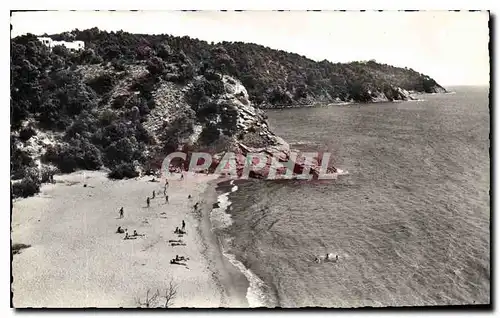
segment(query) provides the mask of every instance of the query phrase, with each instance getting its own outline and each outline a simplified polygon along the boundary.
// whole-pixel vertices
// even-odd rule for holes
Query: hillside
[[[81,169],[95,170],[108,167],[112,178],[134,177],[148,168],[158,169],[164,155],[178,149],[204,149],[216,153],[230,149],[244,153],[251,151],[263,152],[280,151],[286,159],[290,150],[288,144],[269,130],[264,113],[252,105],[264,108],[309,104],[317,102],[400,100],[410,98],[409,91],[426,92],[440,92],[445,90],[429,77],[414,71],[371,62],[364,63],[336,64],[324,61],[318,63],[298,55],[274,50],[253,44],[237,43],[223,43],[215,45],[186,37],[174,37],[166,35],[140,35],[121,32],[103,32],[93,29],[49,36],[55,40],[83,40],[86,47],[84,51],[71,52],[63,47],[56,47],[51,51],[40,43],[33,34],[11,39],[11,175],[14,196],[27,196],[37,192],[40,184],[49,180],[51,175],[58,171],[66,173]]]
[[[409,96],[400,90],[431,93],[446,91],[431,78],[412,69],[400,68],[374,62],[332,63],[325,60],[319,63],[297,54],[272,49],[260,45],[238,42],[224,42],[216,44],[187,37],[177,37],[166,35],[151,35],[131,34],[124,32],[101,32],[95,28],[89,30],[68,32],[49,36],[56,40],[80,40],[85,42],[87,47],[104,61],[120,60],[130,62],[147,59],[156,55],[167,61],[177,63],[178,68],[184,61],[196,71],[201,72],[206,69],[213,69],[235,77],[240,80],[249,92],[250,100],[258,106],[271,108],[276,106],[303,104],[320,101],[326,102],[343,101],[368,102],[379,99],[382,93],[387,100],[405,99]]]

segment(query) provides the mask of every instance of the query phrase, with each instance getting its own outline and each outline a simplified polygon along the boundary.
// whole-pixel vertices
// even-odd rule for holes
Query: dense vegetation
[[[404,89],[431,93],[439,85],[432,79],[411,69],[394,67],[374,62],[333,63],[326,61],[316,62],[300,55],[253,44],[238,42],[224,42],[216,44],[187,37],[177,37],[166,35],[144,35],[121,32],[101,32],[95,28],[89,30],[69,32],[50,36],[57,40],[84,40],[87,47],[100,59],[107,61],[122,61],[130,63],[156,56],[168,63],[173,62],[188,78],[194,70],[201,73],[208,69],[213,69],[240,79],[248,91],[252,102],[265,107],[273,107],[273,105],[288,105],[323,98],[327,100],[338,98],[342,100],[369,101],[368,91],[390,92],[390,86],[396,86]],[[85,61],[93,61],[89,56]]]
[[[82,31],[77,30],[50,36],[54,40],[81,40],[85,42],[85,50],[72,52],[63,47],[56,47],[51,51],[40,43],[34,35],[25,35],[11,39],[11,177],[24,180],[12,186],[16,196],[27,196],[36,192],[40,182],[34,175],[35,163],[28,153],[19,146],[41,131],[60,135],[60,143],[47,147],[41,162],[54,165],[62,172],[71,172],[80,169],[98,169],[104,165],[111,169],[110,178],[136,177],[135,166],[147,164],[150,159],[145,154],[147,148],[154,145],[154,139],[143,126],[148,115],[156,106],[153,96],[160,83],[169,82],[189,86],[185,96],[192,109],[182,120],[178,120],[165,128],[166,133],[160,140],[162,149],[170,151],[179,145],[179,136],[189,134],[195,121],[204,125],[200,138],[202,144],[209,145],[223,135],[230,136],[236,132],[236,109],[213,102],[223,90],[220,73],[230,75],[241,80],[248,90],[251,101],[262,107],[308,103],[321,99],[326,101],[341,100],[370,101],[373,90],[382,92],[391,100],[395,86],[415,91],[430,92],[440,85],[430,78],[410,69],[397,68],[372,61],[365,63],[334,64],[327,61],[315,62],[305,57],[253,44],[224,42],[215,44],[186,37],[175,37],[167,35],[145,35],[122,32],[103,32],[95,28]],[[134,80],[130,88],[140,94],[127,93],[112,97],[112,91],[121,80],[129,78],[133,65],[143,65],[148,71]],[[86,79],[79,70],[91,65],[99,66],[106,72]]]

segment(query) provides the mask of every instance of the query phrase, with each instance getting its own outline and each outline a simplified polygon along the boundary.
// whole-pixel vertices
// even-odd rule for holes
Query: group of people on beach
[[[184,262],[190,259],[182,256],[180,258],[177,254],[176,257],[170,261],[171,264],[187,266],[187,264],[181,262],[184,261]],[[178,235],[178,237],[183,237],[183,235],[188,233],[185,230],[186,223],[183,219],[182,222],[181,228],[177,227],[174,231],[174,233]],[[182,240],[168,240],[172,247],[173,246],[184,246],[186,245]]]
[[[165,181],[164,189],[163,187],[163,192],[165,199],[165,203],[169,204],[169,197],[167,193],[167,189],[169,185],[167,178]],[[150,198],[149,195],[146,199],[146,204],[147,208],[149,208],[151,203],[151,200],[156,198],[156,192],[154,189]],[[154,178],[153,181],[154,182],[155,182]]]
[[[136,230],[134,230],[132,235],[129,235],[127,229],[122,229],[120,225],[117,229],[116,233],[122,234],[125,233],[124,241],[125,240],[131,239],[135,239],[139,236],[145,236],[145,234],[138,234]]]
[[[186,234],[185,227],[185,222],[186,221],[182,220],[182,227],[180,230],[179,227],[176,227],[176,229],[174,231],[175,234]]]

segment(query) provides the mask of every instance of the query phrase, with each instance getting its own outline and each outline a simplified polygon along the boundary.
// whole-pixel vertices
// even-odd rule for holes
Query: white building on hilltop
[[[85,45],[83,41],[74,41],[70,42],[62,41],[55,41],[48,37],[38,37],[38,40],[48,47],[52,50],[54,46],[63,46],[72,51],[80,50],[85,48]]]

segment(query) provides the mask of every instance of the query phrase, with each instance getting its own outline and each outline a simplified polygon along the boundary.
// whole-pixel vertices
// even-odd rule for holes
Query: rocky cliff
[[[227,151],[238,153],[240,158],[250,152],[264,154],[268,157],[277,153],[281,161],[288,161],[293,151],[285,141],[271,131],[261,108],[288,107],[318,103],[373,102],[411,99],[411,92],[445,92],[443,88],[432,79],[411,69],[398,68],[372,61],[347,63],[316,62],[295,54],[246,43],[227,43],[211,44],[186,37],[181,38],[163,35],[136,35],[123,32],[102,32],[96,29],[53,35],[53,40],[80,40],[85,42],[85,50],[71,52],[63,47],[46,48],[33,34],[19,37],[11,40],[11,176],[13,180],[22,180],[23,185],[13,187],[17,195],[27,196],[35,193],[41,181],[48,180],[55,169],[63,173],[84,169],[93,170],[107,168],[112,178],[136,177],[142,171],[159,168],[166,154],[181,149],[188,151],[206,150],[219,158]],[[293,169],[300,172],[304,165],[299,162]],[[239,172],[244,164],[243,159],[238,159]]]

